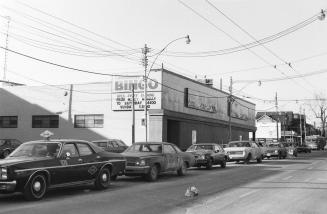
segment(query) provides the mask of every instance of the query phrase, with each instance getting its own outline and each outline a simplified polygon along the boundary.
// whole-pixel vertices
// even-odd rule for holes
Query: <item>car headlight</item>
[[[200,159],[204,160],[205,159],[205,155],[200,155],[199,158]]]
[[[275,153],[278,153],[278,150],[275,150]]]
[[[136,164],[138,166],[145,166],[146,164],[145,160],[139,160],[141,161],[137,161]]]
[[[3,180],[7,180],[8,176],[7,175],[7,169],[5,168],[1,168],[0,171],[0,179]]]

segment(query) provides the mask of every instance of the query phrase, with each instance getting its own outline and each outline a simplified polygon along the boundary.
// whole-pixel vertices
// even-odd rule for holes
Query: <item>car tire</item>
[[[186,162],[183,162],[181,167],[177,170],[177,175],[180,176],[184,176],[186,174],[187,170],[187,166]]]
[[[98,190],[106,189],[110,186],[110,182],[111,178],[110,171],[107,167],[103,167],[105,168],[102,168],[98,174],[98,175],[95,182],[95,188]]]
[[[221,165],[220,163],[221,168],[226,168],[226,160],[224,160],[226,159],[222,160]]]
[[[2,155],[3,158],[6,158],[10,153],[10,151],[9,150],[5,150]]]
[[[158,166],[156,165],[152,165],[149,170],[149,171],[145,176],[145,178],[146,180],[151,182],[157,180],[159,171],[158,168]]]
[[[261,163],[262,162],[262,158],[261,155],[258,159],[257,157],[257,163]]]
[[[207,160],[206,169],[212,169],[213,163],[212,159],[210,158]]]
[[[282,159],[282,154],[280,152],[278,155],[278,159]]]
[[[252,158],[251,154],[248,154],[248,155],[244,162],[246,163],[244,164],[250,164],[251,156]]]
[[[26,200],[33,201],[39,200],[43,198],[46,193],[47,189],[47,184],[46,177],[42,174],[35,174],[30,180],[26,186],[23,193]]]

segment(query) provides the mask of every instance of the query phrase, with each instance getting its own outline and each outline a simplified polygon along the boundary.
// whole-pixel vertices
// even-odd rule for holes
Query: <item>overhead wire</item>
[[[229,38],[235,42],[242,46],[265,63],[273,67],[274,65],[267,61],[266,59],[259,55],[248,47],[244,46],[243,44],[228,33],[219,27],[207,18],[191,7],[184,2],[180,0],[178,0],[183,6],[190,10],[198,16],[204,20],[216,29],[221,32]],[[288,79],[288,75],[285,74],[285,73],[275,66],[274,68],[277,70]],[[314,17],[316,21],[319,18],[315,16]],[[294,82],[297,84],[299,83]]]

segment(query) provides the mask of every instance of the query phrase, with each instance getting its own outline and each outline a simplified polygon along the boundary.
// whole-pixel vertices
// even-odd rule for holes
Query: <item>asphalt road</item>
[[[88,213],[96,214],[107,213],[117,214],[122,213],[179,213],[240,213],[244,214],[249,213],[288,213],[327,213],[327,151],[315,151],[309,154],[300,154],[297,159],[274,160],[265,160],[260,165],[254,162],[248,165],[242,164],[228,163],[224,170],[218,166],[210,170],[196,168],[189,170],[187,176],[179,177],[175,174],[168,174],[161,176],[157,182],[150,183],[136,177],[120,177],[117,181],[113,182],[111,188],[104,191],[98,191],[85,187],[55,190],[48,193],[42,201],[32,202],[25,202],[21,194],[7,195],[0,195],[0,213],[48,214],[55,213],[60,213],[64,214],[73,213],[83,214]],[[199,195],[195,197],[185,197],[186,188],[194,185],[199,191]]]

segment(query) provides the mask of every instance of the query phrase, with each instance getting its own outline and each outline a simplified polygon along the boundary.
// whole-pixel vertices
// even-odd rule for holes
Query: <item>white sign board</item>
[[[134,106],[135,110],[144,110],[145,105],[144,92],[144,82],[143,77],[113,77],[112,92],[112,111],[132,111],[132,101],[133,97],[132,92],[133,84],[134,86]],[[161,72],[152,72],[147,82],[147,109],[161,109],[161,91],[162,87],[161,82]]]

